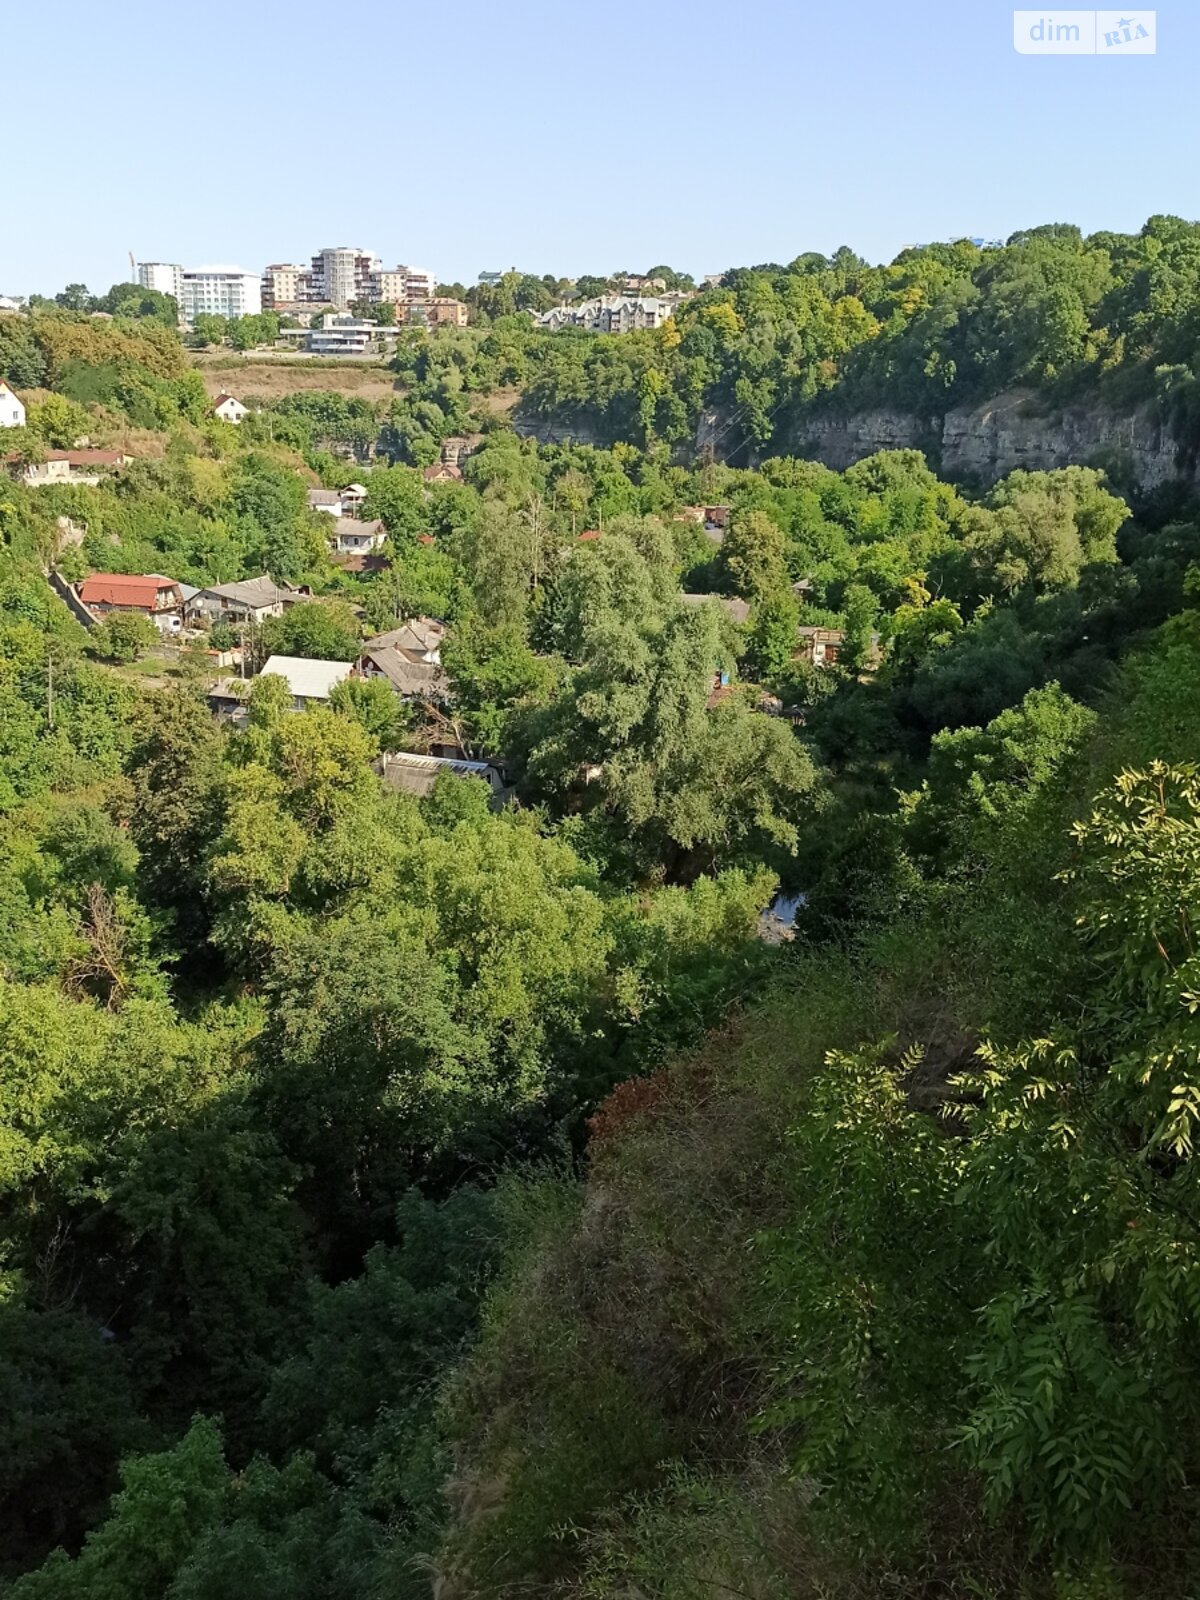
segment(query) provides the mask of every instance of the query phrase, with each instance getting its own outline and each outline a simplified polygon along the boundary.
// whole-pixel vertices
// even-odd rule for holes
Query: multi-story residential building
[[[399,306],[415,301],[426,301],[435,298],[437,283],[436,274],[425,269],[399,264],[394,270],[377,270],[371,277],[369,299],[376,303],[389,303]]]
[[[394,270],[382,270],[372,276],[370,298],[377,303],[403,304],[407,298],[406,281],[406,270],[402,267],[398,267]]]
[[[137,264],[137,280],[140,286],[174,297],[177,303],[181,302],[183,269],[179,263],[145,262]]]
[[[353,302],[372,299],[371,280],[382,269],[382,262],[378,257],[358,247],[334,247],[323,249],[312,258],[312,297],[344,310]]]
[[[410,301],[417,300],[431,300],[436,296],[437,284],[437,275],[426,269],[408,266],[397,269],[404,272],[407,286],[406,299]]]
[[[231,318],[257,314],[262,310],[261,278],[236,266],[213,265],[183,270],[181,275],[180,308],[185,320],[190,323],[200,314],[213,314]]]
[[[405,320],[409,325],[430,327],[451,326],[466,326],[468,321],[468,306],[455,298],[435,296],[429,299],[416,299],[407,301],[404,306]]]
[[[315,298],[313,291],[313,273],[311,269],[297,264],[273,264],[264,269],[261,288],[263,308],[273,310],[292,305],[312,302]]]

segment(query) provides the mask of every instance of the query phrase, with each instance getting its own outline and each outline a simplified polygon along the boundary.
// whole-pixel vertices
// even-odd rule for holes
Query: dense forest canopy
[[[881,452],[840,473],[772,447],[800,406],[894,404],[925,414],[1019,383],[1051,400],[1103,383],[1114,406],[1161,395],[1183,427],[1195,358],[1192,225],[1158,217],[1136,237],[1037,228],[998,248],[933,244],[874,269],[846,252],[728,274],[653,334],[539,333],[501,293],[474,328],[400,336],[391,401],[316,390],[256,401],[239,427],[218,420],[166,308],[121,286],[0,317],[0,372],[28,408],[8,437],[0,514],[0,1593],[15,1600],[348,1600],[537,1595],[594,1600],[970,1595],[991,1600],[1187,1600],[1200,1580],[1194,1509],[1197,1367],[1197,917],[1200,913],[1200,508],[1184,481],[1144,499],[1096,462],[1010,475],[988,488],[945,482],[918,451]],[[160,575],[198,588],[266,575],[296,602],[267,620],[167,645],[140,616],[83,627],[62,586],[94,572]],[[354,663],[368,638],[413,618],[437,618],[448,697],[438,711],[357,676],[300,712],[268,655]],[[390,788],[378,758],[448,741],[504,773],[505,804],[479,779],[441,774],[422,797]],[[386,540],[374,564],[341,562],[307,493],[356,481]],[[37,483],[28,469],[83,440],[120,458],[90,483]],[[240,716],[217,721],[205,700],[217,655],[238,647],[250,678]],[[699,414],[717,408],[750,450],[739,467],[688,452]],[[514,431],[498,395],[519,403],[603,442],[541,444]],[[427,477],[450,439],[461,469]]]
[[[802,254],[789,264],[732,269],[715,285],[680,305],[671,321],[659,329],[604,340],[571,329],[555,336],[531,331],[516,302],[486,330],[470,330],[399,356],[400,369],[420,383],[425,402],[443,410],[460,395],[511,385],[523,389],[529,417],[584,430],[602,442],[674,447],[694,440],[701,415],[715,415],[715,446],[726,457],[769,454],[814,412],[887,407],[928,419],[1016,388],[1031,391],[1044,406],[1101,394],[1118,406],[1153,402],[1185,447],[1194,453],[1197,421],[1196,381],[1200,324],[1200,225],[1157,215],[1137,235],[1098,233],[1084,237],[1074,226],[1054,224],[1022,231],[1002,245],[980,246],[967,241],[909,248],[887,266],[870,266],[850,250]]]

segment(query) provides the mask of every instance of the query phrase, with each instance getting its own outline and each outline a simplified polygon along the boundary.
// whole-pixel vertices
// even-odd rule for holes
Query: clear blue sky
[[[21,154],[5,154],[0,293],[53,292],[74,279],[100,290],[127,275],[127,255],[186,263],[302,261],[323,245],[353,243],[469,283],[485,267],[574,274],[667,263],[698,273],[848,244],[874,260],[890,258],[905,243],[966,234],[997,237],[1046,220],[1132,230],[1155,211],[1200,217],[1200,7],[1195,0],[1158,7],[1158,55],[1131,59],[1021,57],[1013,50],[1011,9],[988,0],[929,0],[918,6],[837,0],[673,0],[619,9],[537,0],[416,6],[363,0],[343,11],[307,0],[201,7],[123,0],[102,9],[68,1],[8,8],[2,37],[7,131],[24,128]]]

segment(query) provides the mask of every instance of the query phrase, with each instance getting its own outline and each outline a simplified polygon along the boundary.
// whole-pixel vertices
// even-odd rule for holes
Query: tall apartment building
[[[180,264],[155,262],[144,262],[137,265],[137,281],[142,287],[172,296],[180,303],[181,299],[183,268]]]
[[[271,309],[314,301],[312,269],[296,264],[274,264],[264,268],[261,289],[263,309]]]
[[[180,306],[183,317],[190,323],[200,314],[215,314],[230,318],[259,314],[262,308],[260,277],[235,266],[212,265],[183,270],[181,275]]]
[[[382,260],[359,247],[324,248],[312,258],[312,297],[319,302],[326,302],[340,308],[347,308],[353,301],[371,299],[371,279],[382,267]]]

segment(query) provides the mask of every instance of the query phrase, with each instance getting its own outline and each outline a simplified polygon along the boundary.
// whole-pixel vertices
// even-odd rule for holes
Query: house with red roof
[[[463,474],[457,465],[443,460],[424,469],[423,474],[424,481],[428,483],[441,482],[463,482]]]
[[[114,612],[135,612],[145,616],[164,632],[178,632],[182,626],[183,593],[178,582],[161,575],[133,575],[96,573],[86,578],[78,588],[79,599],[92,615],[101,620]]]

